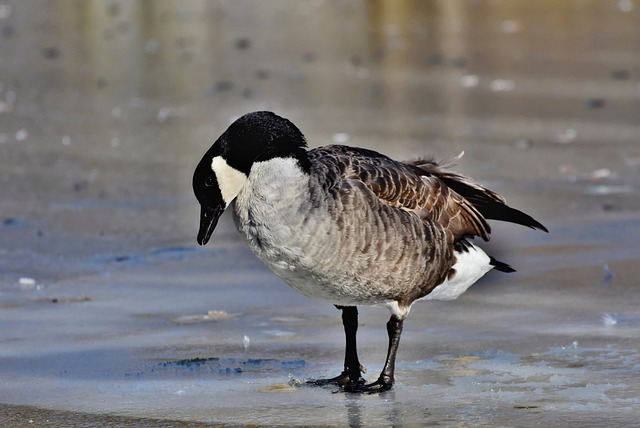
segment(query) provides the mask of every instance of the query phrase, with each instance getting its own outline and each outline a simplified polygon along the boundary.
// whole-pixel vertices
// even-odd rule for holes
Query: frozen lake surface
[[[636,426],[640,409],[640,144],[640,56],[640,5],[630,1],[539,2],[475,1],[299,3],[279,2],[43,2],[0,1],[0,426],[223,426],[264,425],[303,426]],[[271,109],[297,123],[313,147],[336,142],[368,147],[403,159],[430,152],[440,159],[466,151],[457,168],[504,195],[512,205],[533,215],[550,229],[550,235],[495,222],[489,252],[519,270],[513,274],[490,273],[456,301],[416,303],[407,321],[399,350],[395,389],[383,394],[360,396],[304,385],[307,379],[337,375],[342,369],[343,337],[340,313],[330,305],[297,294],[260,264],[238,239],[229,215],[224,215],[208,247],[195,243],[199,208],[191,190],[191,175],[202,154],[235,116],[257,109]],[[371,379],[381,370],[386,350],[385,308],[360,308],[359,353]]]

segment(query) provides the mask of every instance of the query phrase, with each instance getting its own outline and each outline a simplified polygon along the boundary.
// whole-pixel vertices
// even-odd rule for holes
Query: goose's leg
[[[377,381],[372,383],[353,388],[348,391],[353,392],[359,392],[374,393],[389,390],[393,386],[394,380],[394,374],[396,355],[398,348],[404,321],[394,315],[393,314],[387,324],[387,329],[389,341],[387,357],[384,367]]]
[[[337,384],[343,386],[350,385],[349,390],[357,385],[364,386],[364,380],[360,375],[366,371],[360,364],[357,353],[357,344],[356,340],[358,325],[358,314],[357,307],[353,306],[335,306],[342,311],[342,318],[345,334],[345,339],[346,343],[345,348],[344,370],[341,374],[333,378],[327,379],[320,379],[309,382],[316,385]]]
[[[338,309],[342,309],[342,317],[346,340],[345,353],[344,370],[341,376],[347,375],[347,381],[353,383],[365,383],[361,376],[366,370],[361,365],[358,358],[357,349],[357,344],[356,340],[358,325],[358,312],[357,307],[353,306],[354,307],[341,307]]]

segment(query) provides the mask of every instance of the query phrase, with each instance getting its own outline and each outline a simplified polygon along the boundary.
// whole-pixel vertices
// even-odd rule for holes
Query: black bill
[[[205,206],[201,206],[200,226],[197,238],[197,242],[201,245],[206,245],[210,238],[217,224],[219,218],[224,211],[224,207],[220,206],[212,207]]]

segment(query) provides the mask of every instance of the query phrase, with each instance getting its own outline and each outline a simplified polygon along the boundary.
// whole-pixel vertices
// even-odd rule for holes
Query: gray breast
[[[321,298],[340,305],[381,304],[393,300],[408,303],[419,298],[443,280],[450,264],[445,232],[434,224],[425,224],[417,214],[385,204],[359,179],[348,178],[349,166],[343,157],[328,156],[311,151],[312,168],[309,175],[304,173],[291,162],[267,162],[252,171],[247,184],[236,200],[234,213],[237,227],[251,248],[262,261],[293,287],[312,297]]]

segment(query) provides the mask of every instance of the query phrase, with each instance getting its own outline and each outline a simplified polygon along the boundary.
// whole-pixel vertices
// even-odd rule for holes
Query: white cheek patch
[[[247,175],[228,165],[225,159],[220,156],[217,156],[212,159],[211,167],[216,176],[221,193],[226,206],[228,206],[238,194],[244,185],[247,179]]]

